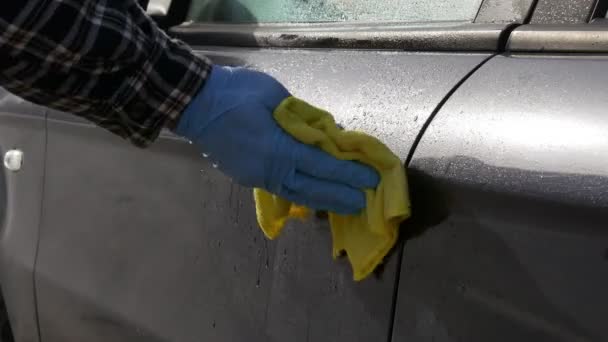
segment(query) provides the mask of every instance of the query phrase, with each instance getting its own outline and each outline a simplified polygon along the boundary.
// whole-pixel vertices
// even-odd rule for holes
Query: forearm
[[[143,11],[134,0],[107,1],[103,7],[99,1],[7,0],[0,14],[0,86],[32,102],[79,115],[131,141],[138,146],[144,146],[153,141],[164,126],[174,126],[183,110],[205,82],[210,66],[208,61],[194,55],[188,47],[167,37]]]

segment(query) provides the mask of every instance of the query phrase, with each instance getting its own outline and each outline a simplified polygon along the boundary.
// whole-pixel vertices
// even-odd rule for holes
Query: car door
[[[552,3],[559,13],[546,13],[547,17],[559,16],[564,24],[548,26],[537,24],[522,26],[513,31],[506,53],[487,62],[450,97],[426,130],[409,164],[413,189],[414,208],[423,208],[414,219],[417,233],[405,244],[401,267],[393,341],[608,341],[606,321],[608,314],[608,198],[605,193],[608,188],[608,125],[606,89],[608,85],[608,26],[579,23],[580,7],[564,14],[565,1]],[[592,7],[591,2],[577,1],[581,5]],[[605,17],[604,12],[590,17]]]
[[[389,339],[391,333],[399,258],[389,258],[378,276],[356,284],[346,261],[331,259],[328,223],[321,217],[291,224],[277,241],[266,241],[257,226],[251,191],[230,181],[208,163],[194,146],[166,131],[150,149],[141,150],[69,114],[50,111],[49,115],[44,205],[36,272],[36,287],[41,341],[323,341],[364,341]],[[521,20],[527,9],[500,11],[479,1],[441,1],[401,8],[381,6],[381,13],[368,6],[360,13],[346,2],[337,1],[328,13],[320,2],[287,11],[264,11],[263,2],[216,4],[205,1],[212,16],[199,19],[199,7],[190,8],[189,20],[204,22],[174,27],[171,32],[192,45],[196,53],[210,57],[217,63],[245,66],[268,72],[280,80],[297,96],[332,112],[343,127],[365,131],[382,139],[404,162],[428,118],[458,84],[504,45],[503,33],[511,21]],[[499,23],[473,22],[479,13]],[[372,23],[376,19],[390,19],[392,23]],[[506,13],[511,17],[505,19],[497,15]],[[301,20],[319,23],[293,23]],[[326,23],[340,19],[345,23]]]
[[[27,102],[0,88],[0,154],[3,158],[3,166],[0,170],[0,283],[14,337],[19,341],[36,341],[38,337],[35,296],[33,279],[43,191],[45,152],[45,109]],[[7,329],[3,326],[3,338]]]

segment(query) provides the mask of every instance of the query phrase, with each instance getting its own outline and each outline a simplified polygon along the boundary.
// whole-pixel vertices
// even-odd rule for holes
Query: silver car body
[[[605,341],[608,337],[608,157],[608,101],[605,95],[608,84],[608,29],[598,17],[600,2],[579,0],[539,1],[485,0],[474,23],[446,23],[439,25],[383,25],[332,31],[333,23],[305,26],[265,26],[181,25],[170,30],[217,63],[248,66],[273,74],[296,95],[332,112],[343,127],[369,132],[384,141],[406,164],[412,189],[413,217],[401,227],[402,239],[376,276],[356,284],[345,260],[331,260],[328,224],[322,217],[291,224],[277,241],[266,241],[256,224],[251,190],[240,187],[214,169],[191,144],[167,131],[150,149],[141,150],[72,115],[36,106],[0,90],[0,152],[23,151],[21,170],[0,169],[0,283],[16,341],[508,341]]]

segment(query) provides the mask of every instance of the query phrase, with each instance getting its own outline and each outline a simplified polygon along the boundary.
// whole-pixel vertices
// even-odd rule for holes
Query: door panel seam
[[[418,133],[405,162],[406,169],[410,164],[416,149],[429,126],[438,113],[451,97],[472,75],[490,60],[500,53],[494,53],[484,59],[466,74],[448,91],[431,113]],[[396,247],[398,250],[396,272],[391,304],[391,310],[389,316],[389,324],[387,338],[387,342],[392,342],[394,330],[395,317],[396,313],[402,263],[405,242],[400,239]]]
[[[474,67],[457,82],[446,94],[437,105],[431,113],[423,125],[415,139],[413,144],[409,152],[405,162],[405,167],[409,166],[415,151],[423,136],[426,131],[435,117],[449,99],[460,87],[463,84],[478,70],[484,65],[491,59],[500,54],[498,53],[494,53],[484,59],[478,64]]]
[[[42,342],[41,334],[39,314],[38,291],[37,282],[36,282],[38,255],[39,253],[44,215],[44,203],[46,183],[47,150],[48,140],[48,116],[49,110],[46,108],[44,116],[44,133],[42,175],[42,185],[40,203],[39,215],[38,230],[35,253],[33,269],[32,273],[34,310],[35,316],[38,339],[38,342]]]

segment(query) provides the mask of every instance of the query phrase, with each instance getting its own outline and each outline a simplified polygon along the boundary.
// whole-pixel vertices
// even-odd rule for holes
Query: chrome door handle
[[[5,153],[3,161],[4,161],[4,165],[6,169],[10,170],[15,172],[20,170],[22,166],[23,162],[23,153],[21,150],[17,149],[11,149]]]

